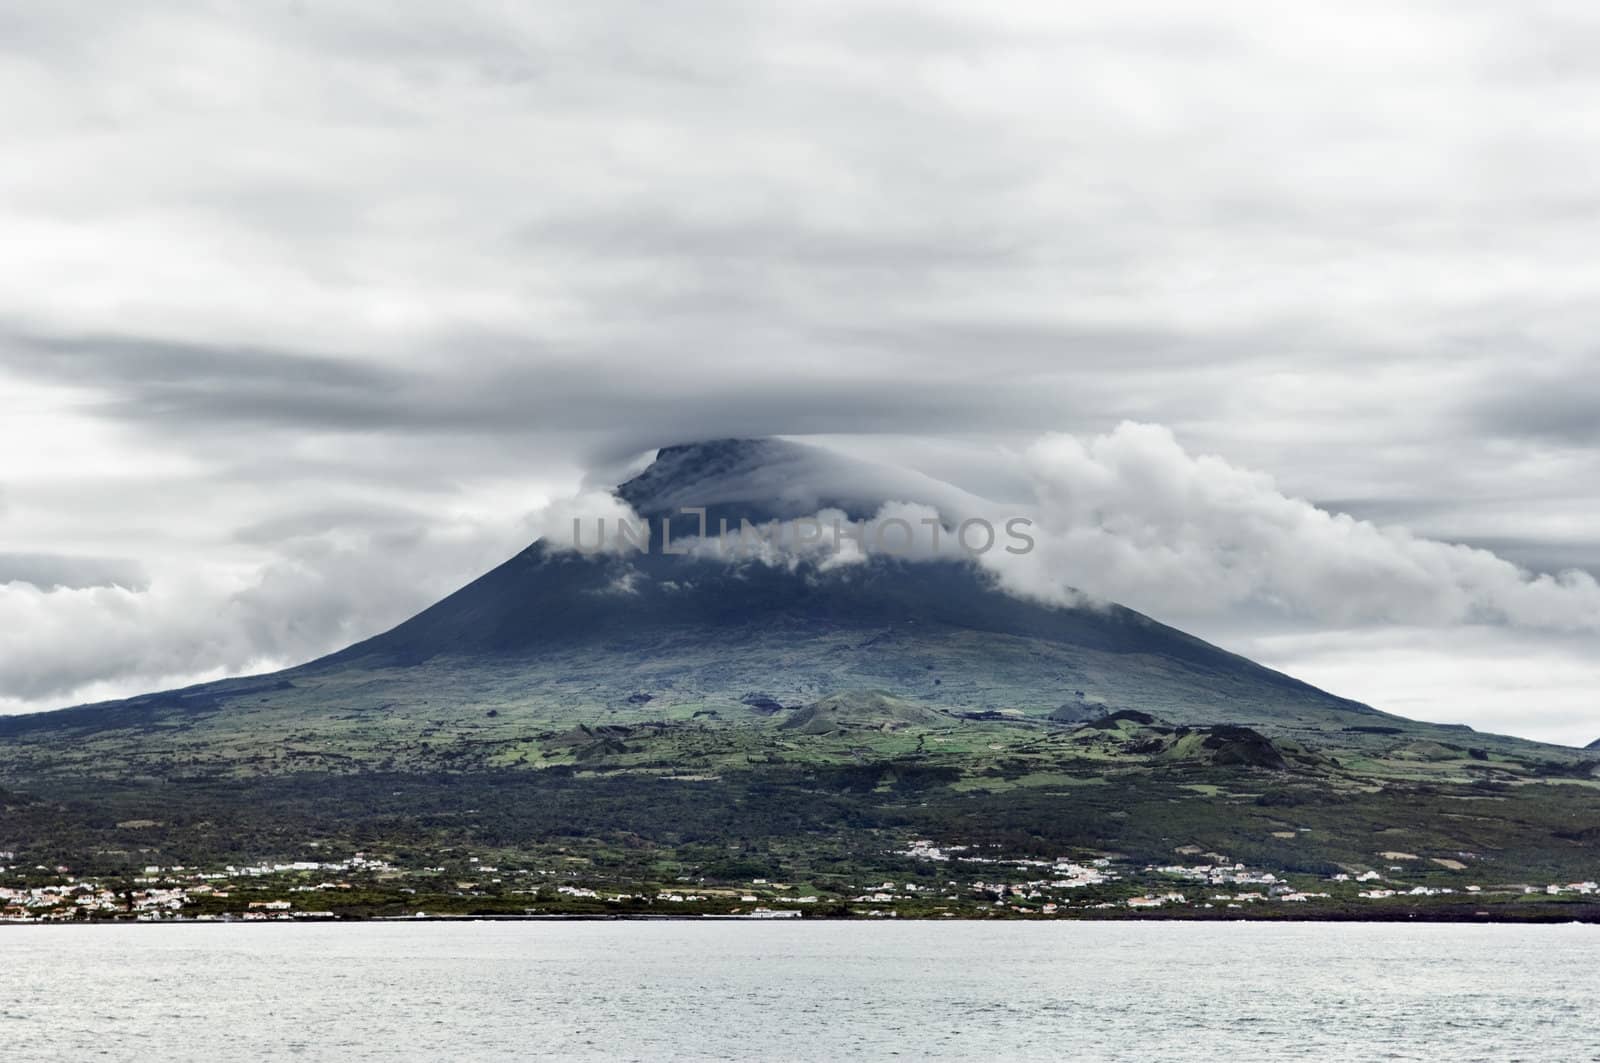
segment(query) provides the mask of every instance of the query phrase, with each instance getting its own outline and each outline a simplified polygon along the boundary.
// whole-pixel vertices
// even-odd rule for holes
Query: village
[[[1591,899],[1600,893],[1596,882],[1437,885],[1412,882],[1403,865],[1318,878],[1247,866],[1212,852],[1206,862],[1134,865],[1108,856],[1043,859],[1005,856],[994,846],[944,845],[922,838],[886,854],[938,873],[822,885],[754,878],[742,884],[687,880],[649,887],[613,882],[571,866],[501,868],[495,858],[452,855],[449,861],[409,869],[365,852],[335,861],[302,860],[204,868],[152,865],[123,876],[76,875],[68,866],[0,864],[0,923],[43,923],[90,921],[237,921],[250,922],[376,918],[524,917],[771,918],[1132,917],[1155,910],[1192,913],[1461,899],[1496,903]],[[13,852],[0,851],[0,860],[15,861]]]

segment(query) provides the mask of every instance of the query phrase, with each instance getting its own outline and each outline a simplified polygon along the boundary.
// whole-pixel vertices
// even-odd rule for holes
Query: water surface
[[[1014,923],[872,923],[586,922],[44,927],[0,927],[7,990],[0,998],[0,1058],[17,1061],[283,1059],[327,1060],[736,1059],[806,1060],[903,1059],[1332,1060],[1600,1060],[1600,927],[1336,924]]]

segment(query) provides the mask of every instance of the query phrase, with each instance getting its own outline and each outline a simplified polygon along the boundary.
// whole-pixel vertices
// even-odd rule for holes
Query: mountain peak
[[[724,438],[662,447],[646,470],[617,487],[616,494],[643,516],[671,515],[683,506],[709,506],[732,502],[757,503],[771,493],[776,498],[786,477],[827,463],[831,455],[817,448],[770,438]]]
[[[984,501],[950,484],[925,474],[820,446],[778,438],[725,438],[662,447],[649,467],[616,488],[616,494],[646,519],[675,515],[683,508],[706,508],[712,527],[720,516],[735,526],[741,517],[755,522],[811,515],[824,508],[838,508],[855,520],[871,516],[887,501],[906,502],[931,506],[947,519],[960,519],[980,511]]]

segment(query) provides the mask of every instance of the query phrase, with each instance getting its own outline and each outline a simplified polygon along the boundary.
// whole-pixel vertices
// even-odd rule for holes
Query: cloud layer
[[[1391,623],[1418,626],[1490,624],[1565,632],[1600,631],[1600,584],[1585,571],[1532,572],[1485,549],[1430,539],[1399,526],[1359,519],[1285,494],[1269,476],[1210,455],[1194,455],[1164,426],[1125,422],[1108,433],[1086,438],[1056,432],[1008,457],[994,456],[989,480],[1030,485],[1028,498],[1010,503],[980,497],[928,477],[809,449],[775,456],[771,464],[723,468],[659,499],[664,513],[682,512],[681,507],[813,499],[882,499],[857,520],[838,507],[791,512],[786,520],[705,528],[706,534],[673,543],[679,552],[736,562],[849,564],[874,553],[911,560],[969,559],[990,569],[1016,594],[1074,602],[1078,591],[1164,615],[1225,615],[1247,609],[1339,626]],[[663,548],[658,526],[606,491],[590,490],[542,509],[533,523],[553,546],[587,552]]]
[[[1010,561],[1003,570],[1011,587],[1034,590],[1067,584],[1162,615],[1227,612],[1253,606],[1336,625],[1387,623],[1422,625],[1489,623],[1567,631],[1600,631],[1600,584],[1585,571],[1532,574],[1486,550],[1427,539],[1408,530],[1335,513],[1283,493],[1270,477],[1211,456],[1192,456],[1164,427],[1125,423],[1110,433],[1085,440],[1065,435],[1047,437],[1029,448],[1025,459],[1039,489],[1039,549]]]

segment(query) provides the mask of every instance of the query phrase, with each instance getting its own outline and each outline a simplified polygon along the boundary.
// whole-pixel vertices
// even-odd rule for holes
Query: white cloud
[[[1430,539],[1400,526],[1359,519],[1283,493],[1271,477],[1209,455],[1192,455],[1165,426],[1126,422],[1107,433],[1085,438],[1060,433],[1043,437],[1019,453],[991,452],[990,474],[1001,484],[1026,480],[1034,497],[1018,504],[990,501],[932,479],[815,452],[778,453],[771,468],[741,467],[677,492],[672,505],[723,501],[763,503],[804,482],[803,497],[860,499],[868,482],[879,491],[909,490],[912,496],[884,501],[870,518],[854,519],[835,507],[719,536],[675,540],[674,548],[704,558],[784,564],[849,564],[879,553],[914,560],[971,558],[997,574],[1006,590],[1033,597],[1077,602],[1079,591],[1164,616],[1280,615],[1287,621],[1310,620],[1329,625],[1386,624],[1449,626],[1484,623],[1561,631],[1600,631],[1600,584],[1586,572],[1532,573],[1488,550]],[[570,546],[574,519],[593,549],[602,516],[613,530],[607,548],[624,548],[614,531],[620,517],[641,528],[643,519],[605,492],[592,491],[552,505],[537,521],[560,547]],[[651,527],[653,549],[660,550],[659,528]]]
[[[344,527],[307,534],[276,545],[268,560],[254,564],[221,565],[192,559],[167,563],[152,572],[145,587],[97,586],[44,588],[16,580],[0,587],[0,711],[26,711],[163,689],[232,674],[270,670],[299,663],[380,632],[444,596],[526,545],[527,528],[522,522],[462,522],[361,531]]]
[[[1600,631],[1600,586],[1588,573],[1532,574],[1486,550],[1422,538],[1402,527],[1386,526],[1327,511],[1281,492],[1270,477],[1211,456],[1191,456],[1165,427],[1127,423],[1089,440],[1063,435],[1049,436],[1029,448],[1025,459],[1039,491],[1037,550],[1019,557],[989,555],[1009,589],[1049,597],[1067,585],[1162,616],[1217,614],[1248,608],[1334,624],[1395,623],[1447,626],[1483,622],[1560,630]]]
[[[631,507],[607,490],[592,489],[552,500],[529,515],[526,523],[533,537],[542,540],[551,548],[590,554],[625,554],[642,548],[651,549],[658,547],[658,540],[650,538],[658,531],[633,511]]]

